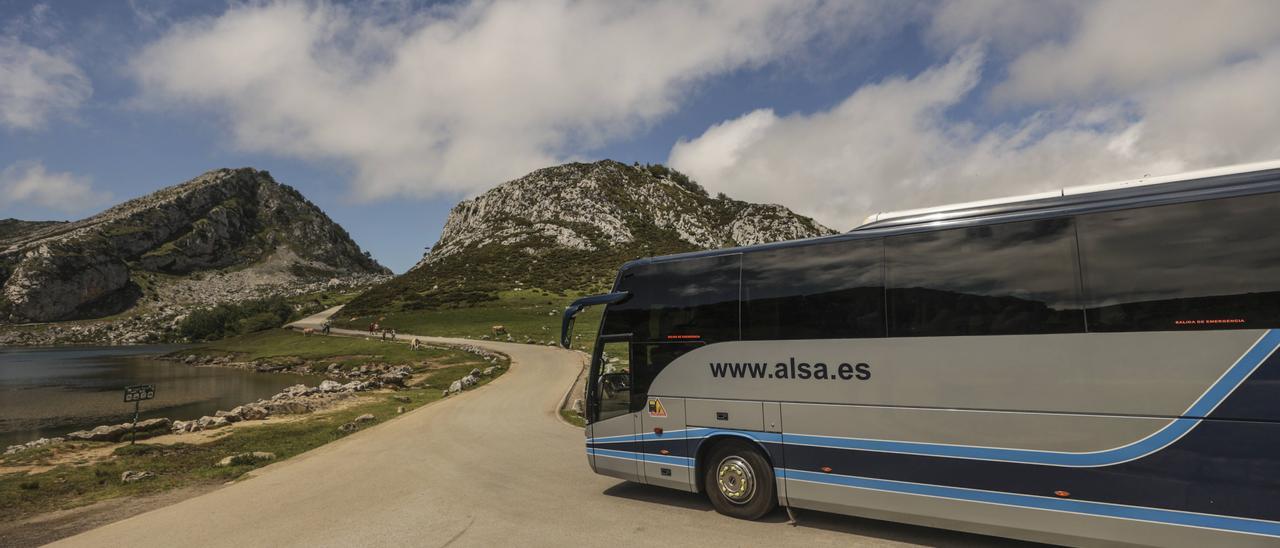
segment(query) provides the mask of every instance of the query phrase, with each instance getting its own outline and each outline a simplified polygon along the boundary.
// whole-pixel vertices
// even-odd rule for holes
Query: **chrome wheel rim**
[[[738,456],[729,456],[722,460],[717,467],[717,483],[719,490],[724,497],[732,503],[740,505],[750,502],[756,492],[756,481],[751,466],[742,458]]]

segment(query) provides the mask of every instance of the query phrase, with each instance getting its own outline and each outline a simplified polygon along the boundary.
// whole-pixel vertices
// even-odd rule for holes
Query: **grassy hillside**
[[[579,294],[558,295],[543,290],[498,291],[493,298],[468,307],[452,307],[435,309],[402,311],[371,315],[353,315],[344,309],[335,320],[339,327],[361,330],[367,329],[370,322],[377,321],[384,327],[393,328],[402,333],[480,339],[484,337],[493,338],[491,327],[498,325],[504,326],[512,341],[542,344],[552,341],[558,342],[563,309]],[[575,349],[588,351],[597,331],[601,317],[601,307],[591,307],[578,316],[574,332],[577,336],[573,345]],[[496,340],[508,340],[504,334]]]

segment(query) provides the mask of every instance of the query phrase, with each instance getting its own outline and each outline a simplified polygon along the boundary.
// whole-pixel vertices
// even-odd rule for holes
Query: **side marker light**
[[[826,473],[830,473],[834,470],[830,467],[828,466],[824,466],[820,468],[822,472]]]
[[[1058,491],[1054,491],[1054,495],[1065,498],[1070,496],[1070,492],[1063,490],[1056,490]]]

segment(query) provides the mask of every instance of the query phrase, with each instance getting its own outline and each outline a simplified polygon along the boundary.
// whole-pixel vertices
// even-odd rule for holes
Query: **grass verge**
[[[352,317],[341,312],[334,318],[335,325],[350,329],[367,330],[371,322],[377,321],[381,326],[395,329],[399,332],[435,336],[480,339],[487,336],[493,340],[492,326],[503,326],[513,342],[543,344],[559,341],[563,311],[577,296],[557,296],[549,292],[534,289],[523,291],[511,291],[499,292],[498,299],[466,307],[396,312],[375,316]],[[580,314],[575,323],[573,348],[587,351],[594,340],[602,316],[600,307],[590,307]],[[495,340],[507,340],[506,335],[500,335]]]

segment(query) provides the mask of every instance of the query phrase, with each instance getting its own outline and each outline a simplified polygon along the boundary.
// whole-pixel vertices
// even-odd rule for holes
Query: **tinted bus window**
[[[632,293],[626,301],[606,308],[605,333],[632,333],[634,341],[688,340],[717,341],[737,340],[739,336],[739,298],[740,254],[699,258],[646,265],[627,270],[620,281],[619,289]]]
[[[743,257],[743,340],[883,337],[885,333],[883,270],[883,240],[875,239],[802,246],[747,253]]]
[[[1091,331],[1115,331],[1267,328],[1280,326],[1280,248],[1275,237],[1280,227],[1280,195],[1269,194],[1083,215],[1078,223],[1089,327]]]
[[[1054,219],[954,229],[886,238],[889,336],[940,336],[1061,333],[1084,332],[1083,314],[1080,309],[1074,233],[1071,219]]]

